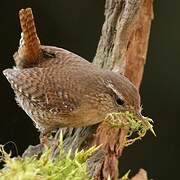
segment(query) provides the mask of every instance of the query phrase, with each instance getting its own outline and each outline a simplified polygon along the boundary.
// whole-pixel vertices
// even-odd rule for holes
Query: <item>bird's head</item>
[[[105,75],[104,75],[106,86],[109,90],[112,95],[116,105],[118,111],[133,111],[137,113],[137,115],[140,115],[141,113],[141,104],[139,92],[135,86],[130,82],[128,78],[127,78],[123,75],[110,71],[105,71]]]
[[[142,110],[139,92],[135,86],[124,76],[120,74],[115,73],[111,71],[106,71],[105,74],[106,83],[106,87],[109,88],[110,91],[109,91],[112,97],[112,102],[114,102],[115,106],[115,107],[111,112],[107,114],[105,119],[109,121],[108,122],[114,126],[129,128],[129,134],[133,133],[134,132],[138,132],[138,137],[134,139],[134,141],[128,143],[132,143],[136,140],[139,139],[144,136],[147,130],[149,130],[155,135],[152,124],[150,123],[154,122],[150,118],[142,116],[141,112]]]

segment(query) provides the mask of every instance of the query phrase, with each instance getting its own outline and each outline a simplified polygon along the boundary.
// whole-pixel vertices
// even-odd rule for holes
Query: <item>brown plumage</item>
[[[44,134],[48,133],[52,130],[58,127],[77,127],[86,126],[98,123],[102,121],[108,113],[128,110],[132,109],[138,113],[140,113],[140,97],[138,92],[131,82],[122,75],[106,70],[100,69],[79,56],[66,50],[59,48],[48,46],[41,46],[37,36],[31,9],[29,8],[20,11],[20,20],[23,34],[20,47],[14,57],[16,65],[15,69],[7,69],[3,71],[4,74],[10,83],[15,93],[17,102],[35,123],[37,128]]]

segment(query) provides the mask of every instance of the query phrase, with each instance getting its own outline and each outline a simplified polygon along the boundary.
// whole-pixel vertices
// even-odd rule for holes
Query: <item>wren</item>
[[[20,10],[19,14],[22,31],[22,37],[20,41],[20,46],[14,57],[16,66],[12,69],[6,69],[3,72],[13,89],[16,97],[16,101],[33,121],[42,134],[48,134],[53,130],[60,127],[80,127],[87,126],[99,123],[103,121],[108,113],[115,112],[119,112],[133,109],[138,114],[140,114],[140,96],[137,89],[135,87],[125,76],[108,70],[101,69],[79,56],[64,49],[50,46],[42,46],[36,32],[33,15],[31,9],[29,8]]]

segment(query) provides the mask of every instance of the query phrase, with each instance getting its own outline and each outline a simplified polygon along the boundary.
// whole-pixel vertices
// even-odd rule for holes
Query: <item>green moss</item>
[[[128,178],[130,172],[132,171],[130,170],[128,170],[128,171],[124,176],[119,179],[122,180],[129,180],[129,176]]]
[[[87,171],[87,167],[86,162],[87,158],[92,155],[92,153],[96,151],[98,147],[93,147],[85,151],[83,150],[79,152],[77,150],[72,158],[71,151],[65,153],[63,146],[62,135],[61,138],[59,146],[60,151],[56,158],[55,157],[53,161],[51,158],[52,153],[50,148],[45,148],[40,158],[39,159],[35,156],[22,158],[21,157],[15,158],[11,158],[11,154],[6,153],[2,145],[0,145],[1,161],[5,162],[4,168],[0,170],[0,180],[61,180],[59,179],[68,180],[85,180],[89,179]]]
[[[111,113],[106,116],[105,121],[113,127],[117,128],[121,128],[127,130],[126,140],[124,146],[128,146],[134,143],[135,141],[140,139],[145,136],[146,132],[149,130],[155,135],[155,131],[154,133],[152,122],[153,123],[152,119],[151,119],[147,117],[143,117],[141,118],[133,112],[125,111],[126,112]],[[135,133],[137,135],[134,137]]]

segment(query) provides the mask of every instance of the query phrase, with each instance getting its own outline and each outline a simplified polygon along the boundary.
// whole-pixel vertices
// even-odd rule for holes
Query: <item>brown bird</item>
[[[111,71],[101,69],[77,55],[61,48],[41,45],[37,35],[31,8],[23,9],[19,12],[22,33],[22,37],[20,41],[20,46],[14,57],[16,65],[13,69],[7,69],[3,71],[4,74],[10,83],[15,93],[17,102],[33,121],[42,134],[50,133],[54,129],[60,127],[79,127],[92,125],[103,121],[108,113],[115,112],[119,112],[127,110],[132,110],[139,114],[141,110],[140,105],[140,97],[138,91],[130,81],[124,76]]]

